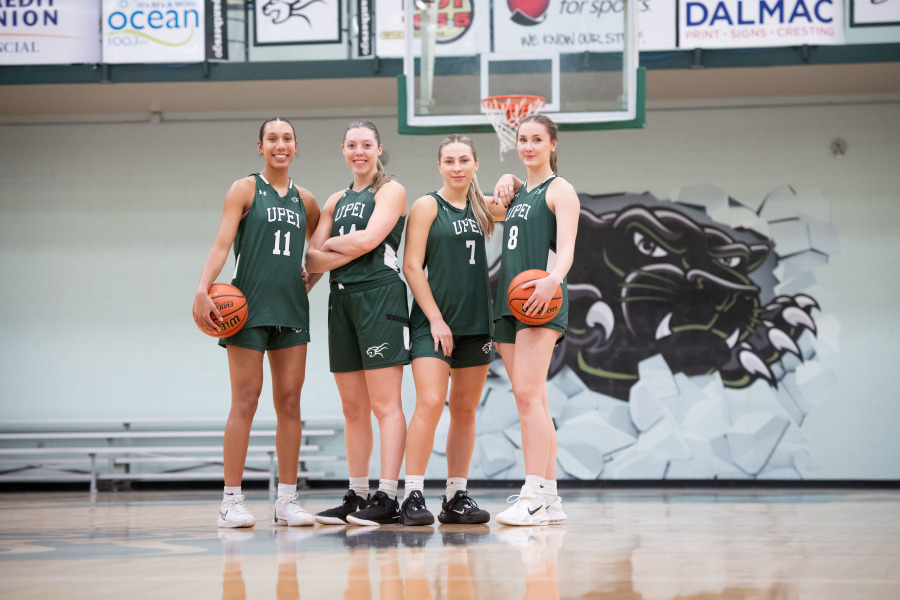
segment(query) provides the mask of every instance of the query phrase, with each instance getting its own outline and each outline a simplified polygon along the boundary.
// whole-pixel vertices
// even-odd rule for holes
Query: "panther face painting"
[[[804,330],[816,331],[811,312],[818,304],[807,295],[775,296],[773,270],[775,263],[773,244],[761,234],[716,223],[703,212],[685,205],[660,201],[649,195],[595,196],[580,194],[582,207],[573,265],[568,274],[570,316],[568,333],[554,353],[550,377],[567,365],[593,390],[627,401],[630,388],[638,381],[638,363],[659,353],[674,372],[696,375],[719,373],[726,387],[747,387],[759,378],[777,385],[770,366],[789,352],[801,358],[797,340]]]

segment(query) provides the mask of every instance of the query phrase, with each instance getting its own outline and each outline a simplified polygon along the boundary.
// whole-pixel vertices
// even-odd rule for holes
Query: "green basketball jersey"
[[[551,211],[546,201],[546,191],[552,181],[558,175],[554,174],[529,192],[524,185],[517,191],[506,212],[504,227],[504,240],[494,312],[494,319],[511,314],[507,301],[507,290],[512,279],[521,272],[530,269],[539,269],[549,272],[555,259],[557,222],[555,214]],[[568,311],[567,284],[565,278],[561,283],[563,302],[559,315],[553,319],[553,323],[566,324]]]
[[[330,272],[330,283],[347,285],[352,284],[367,283],[383,279],[392,275],[399,279],[399,268],[397,260],[397,254],[406,217],[400,217],[386,238],[374,249],[346,264]],[[334,237],[365,229],[375,208],[374,192],[370,186],[358,192],[348,188],[337,202],[334,209],[331,236]]]
[[[463,209],[457,209],[435,192],[430,194],[437,201],[438,209],[427,238],[424,261],[427,279],[434,299],[453,335],[490,335],[492,326],[491,303],[484,235],[476,220],[470,203]],[[414,300],[410,316],[411,339],[430,333],[430,323],[419,305]]]
[[[279,326],[309,330],[309,303],[302,275],[302,265],[307,224],[305,206],[298,190],[291,181],[286,195],[282,197],[261,175],[255,174],[256,186],[254,199],[249,210],[241,219],[234,242],[235,270],[232,283],[242,291],[248,302],[248,320],[245,327],[266,326]]]

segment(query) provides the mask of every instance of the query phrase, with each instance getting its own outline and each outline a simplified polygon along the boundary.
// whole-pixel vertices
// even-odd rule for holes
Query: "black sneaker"
[[[345,495],[340,506],[320,512],[315,515],[315,519],[318,523],[325,524],[342,525],[347,524],[347,516],[365,507],[368,499],[363,499],[356,494],[353,490],[349,490]]]
[[[394,499],[389,498],[385,492],[381,491],[376,491],[365,507],[351,514],[347,515],[347,521],[354,524],[367,526],[371,526],[393,524],[398,524],[400,520],[400,512],[399,503]]]
[[[442,510],[438,517],[439,521],[444,524],[476,524],[487,523],[490,519],[490,514],[485,510],[478,508],[477,503],[468,496],[467,491],[459,489],[449,501],[442,495]]]
[[[416,490],[411,492],[409,496],[403,503],[400,510],[400,524],[406,526],[419,526],[434,524],[434,516],[426,507],[425,501],[421,491]]]

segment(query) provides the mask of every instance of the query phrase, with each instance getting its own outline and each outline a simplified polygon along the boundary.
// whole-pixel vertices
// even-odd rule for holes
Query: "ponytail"
[[[386,173],[383,164],[379,158],[377,161],[377,166],[375,175],[371,186],[374,193],[377,193],[382,186],[387,183],[394,180],[394,176]]]
[[[472,207],[475,218],[485,237],[490,237],[493,233],[495,224],[484,197],[477,182],[477,177],[473,176],[472,180],[467,191],[467,199]]]

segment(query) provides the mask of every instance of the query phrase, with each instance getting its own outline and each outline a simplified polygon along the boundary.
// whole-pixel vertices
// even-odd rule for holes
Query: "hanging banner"
[[[205,56],[207,60],[228,60],[227,8],[226,0],[206,0],[205,39]]]
[[[564,53],[621,51],[623,47],[625,2],[621,0],[553,0],[538,2],[524,0],[494,1],[494,52],[505,53],[528,51],[547,51]],[[639,0],[638,5],[638,50],[669,50],[675,48],[675,3],[670,0]]]
[[[339,0],[256,0],[254,9],[255,45],[341,43],[341,13]]]
[[[361,58],[374,56],[373,39],[373,25],[372,0],[358,0],[357,5],[357,56]]]
[[[15,2],[0,1],[0,65],[73,64],[78,63],[96,63],[100,61],[99,24],[100,18],[99,3],[80,0],[56,0],[52,2],[21,1]]]
[[[169,63],[202,62],[205,56],[204,44],[205,22],[205,0],[179,0],[175,2],[166,2],[147,0],[103,0],[102,29],[103,61],[111,64],[134,63]]]
[[[699,48],[773,47],[807,45],[831,45],[844,43],[843,0],[679,0],[678,31],[680,48]]]
[[[478,2],[477,11],[475,0],[438,0],[435,52],[436,56],[467,56],[489,51],[490,38],[489,23],[490,16],[486,2]],[[406,51],[405,32],[405,13],[404,2],[396,0],[376,0],[376,22],[377,52],[378,56],[396,58],[404,56]]]
[[[875,26],[900,25],[900,0],[852,0],[851,15],[851,27],[866,26]]]

